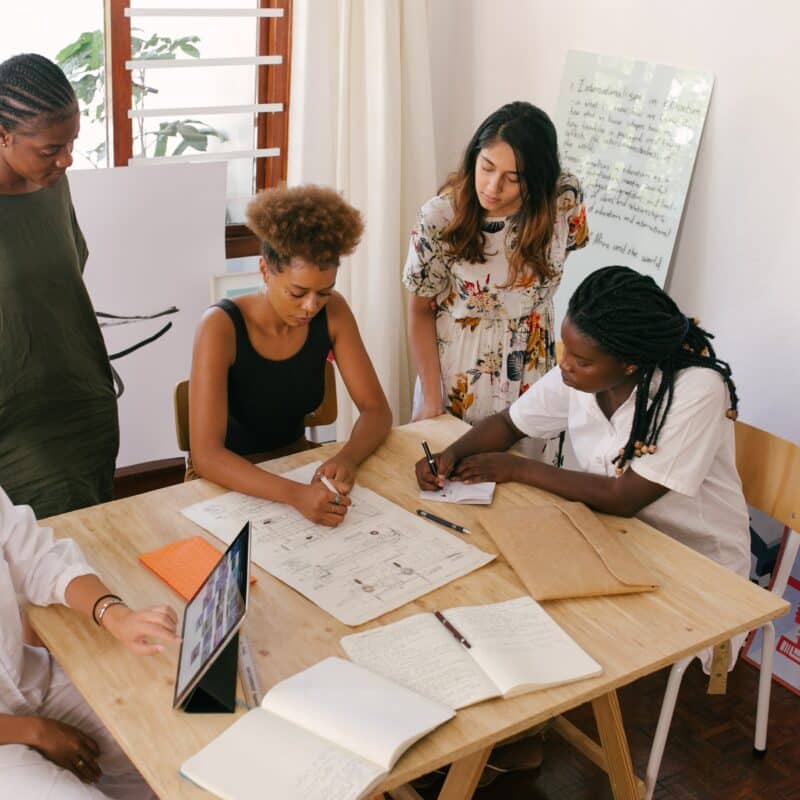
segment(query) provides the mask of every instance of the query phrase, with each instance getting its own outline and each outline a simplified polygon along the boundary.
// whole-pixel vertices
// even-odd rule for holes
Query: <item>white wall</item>
[[[800,416],[792,410],[800,392],[798,297],[800,293],[800,267],[793,227],[800,219],[800,155],[800,112],[795,79],[800,70],[800,5],[790,0],[768,0],[757,5],[746,0],[707,0],[701,4],[682,0],[560,0],[429,0],[437,162],[440,180],[454,166],[477,123],[503,103],[526,98],[553,115],[565,54],[573,48],[713,71],[717,79],[667,287],[686,313],[700,317],[704,326],[716,333],[719,354],[731,362],[741,395],[741,418],[800,443]]]

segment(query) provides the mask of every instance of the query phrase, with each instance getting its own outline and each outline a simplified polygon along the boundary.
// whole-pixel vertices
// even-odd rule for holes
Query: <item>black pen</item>
[[[440,611],[434,611],[435,616],[444,626],[461,644],[467,648],[471,648],[471,644],[469,642],[444,616]]]
[[[424,439],[422,442],[422,447],[430,470],[434,477],[438,477],[436,465],[429,447],[426,441]]]
[[[461,533],[464,534],[470,534],[470,531],[464,527],[437,516],[423,509],[417,509],[416,512],[418,515]]]

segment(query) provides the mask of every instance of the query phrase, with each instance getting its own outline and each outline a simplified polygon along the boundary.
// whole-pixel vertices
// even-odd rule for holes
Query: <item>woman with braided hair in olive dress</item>
[[[0,62],[0,483],[16,505],[31,505],[39,518],[110,500],[119,436],[117,408],[109,359],[82,275],[88,251],[75,216],[66,175],[80,119],[76,97],[68,80],[57,66],[42,56],[25,54]]]

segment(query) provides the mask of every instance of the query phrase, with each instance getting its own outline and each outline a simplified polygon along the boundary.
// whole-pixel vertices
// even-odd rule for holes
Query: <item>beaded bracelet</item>
[[[125,602],[118,596],[110,593],[99,596],[94,603],[92,610],[92,618],[97,625],[100,626],[100,621],[102,618],[102,614],[98,620],[97,612],[98,606],[102,601],[110,598],[119,603]],[[102,611],[104,614],[105,606]]]

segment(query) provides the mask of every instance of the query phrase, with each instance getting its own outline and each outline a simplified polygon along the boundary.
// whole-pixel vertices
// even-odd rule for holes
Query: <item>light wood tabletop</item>
[[[545,602],[546,611],[604,668],[602,676],[509,699],[488,701],[459,711],[455,718],[407,750],[379,788],[387,791],[433,769],[455,761],[440,797],[454,800],[471,796],[492,744],[591,700],[601,740],[595,758],[607,768],[615,799],[638,797],[615,689],[785,612],[788,604],[636,520],[607,517],[603,520],[620,534],[661,584],[657,591],[639,594]],[[179,765],[233,723],[232,715],[190,715],[171,709],[178,651],[151,658],[135,657],[90,622],[61,607],[31,609],[31,622],[50,650],[156,792],[161,798],[197,798],[210,796],[179,775]],[[500,556],[490,564],[363,627],[349,628],[255,565],[256,582],[251,589],[251,606],[244,626],[265,689],[330,655],[344,655],[338,642],[342,636],[377,624],[392,622],[421,611],[506,600],[527,593]],[[135,607],[167,602],[180,611],[184,602],[138,561],[138,554],[190,535],[203,535],[221,549],[223,545],[178,513],[181,508],[224,492],[220,486],[199,480],[51,518],[56,536],[74,538],[108,585]],[[438,451],[464,431],[467,425],[449,416],[395,428],[383,446],[359,469],[358,482],[411,511],[422,506],[443,514],[441,505],[420,502],[412,465],[422,456],[422,438]],[[444,516],[471,529],[470,543],[488,552],[498,553],[479,521],[481,511],[472,506],[448,505]],[[524,507],[538,491],[518,484],[499,485],[492,508]],[[340,445],[328,445],[269,462],[270,471],[280,472],[333,454]]]

